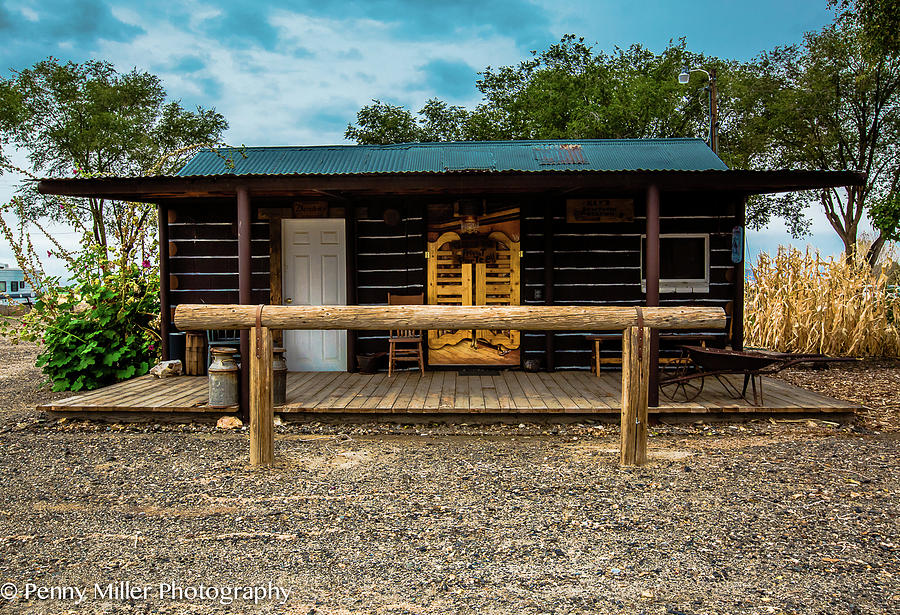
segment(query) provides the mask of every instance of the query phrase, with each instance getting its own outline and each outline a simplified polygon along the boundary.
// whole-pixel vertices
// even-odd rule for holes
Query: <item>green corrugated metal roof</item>
[[[388,145],[351,145],[229,148],[201,151],[178,172],[177,176],[244,175],[317,175],[490,172],[631,171],[683,171],[728,170],[726,166],[701,139],[618,139],[614,140],[561,140],[415,143]]]

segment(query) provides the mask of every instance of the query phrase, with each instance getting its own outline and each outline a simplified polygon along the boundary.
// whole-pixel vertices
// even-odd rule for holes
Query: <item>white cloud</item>
[[[177,25],[163,19],[139,21],[145,33],[127,42],[100,41],[96,54],[110,59],[121,68],[137,66],[160,76],[171,96],[201,101],[204,106],[215,106],[230,122],[227,141],[252,145],[285,144],[322,144],[342,142],[345,123],[355,120],[355,112],[375,97],[416,108],[439,93],[426,87],[424,76],[417,68],[433,59],[458,60],[479,67],[517,62],[521,57],[512,39],[502,36],[426,44],[395,39],[391,25],[368,19],[326,19],[285,11],[273,11],[267,18],[281,35],[274,50],[245,46],[238,48],[202,32],[202,24]],[[171,70],[184,56],[198,56],[207,66],[196,73],[186,74]],[[221,97],[207,99],[203,79],[221,83]],[[325,126],[315,121],[324,113],[345,116],[342,123]],[[130,21],[137,18],[120,12],[116,17]],[[473,95],[471,100],[453,102],[472,105],[478,101]]]

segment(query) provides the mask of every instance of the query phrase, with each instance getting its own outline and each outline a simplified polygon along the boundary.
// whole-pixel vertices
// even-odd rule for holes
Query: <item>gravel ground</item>
[[[783,371],[778,376],[792,384],[837,398],[859,403],[869,408],[858,416],[859,422],[874,429],[900,431],[900,360],[886,360],[867,359],[849,363],[836,363],[826,368],[796,368]]]
[[[651,464],[636,470],[616,466],[617,429],[600,425],[291,425],[278,428],[276,466],[262,470],[247,467],[247,432],[218,430],[208,425],[125,425],[54,419],[23,407],[44,395],[34,374],[15,386],[10,347],[0,345],[0,414],[0,584],[12,583],[18,594],[0,603],[2,613],[199,613],[252,611],[309,615],[375,613],[616,613],[677,614],[900,613],[900,528],[898,524],[898,431],[867,422],[851,426],[814,421],[764,421],[735,425],[661,425],[651,429]],[[233,605],[221,605],[208,588],[259,586],[268,592],[269,584],[291,590],[288,600],[269,594],[256,605],[241,594]],[[29,590],[85,591],[84,601],[23,596]],[[108,584],[131,583],[132,597],[109,596]],[[159,596],[160,584],[176,585],[184,599]],[[192,596],[202,583],[209,599]]]

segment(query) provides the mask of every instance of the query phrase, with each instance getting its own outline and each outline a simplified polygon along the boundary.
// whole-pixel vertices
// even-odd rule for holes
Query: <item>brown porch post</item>
[[[357,226],[355,205],[351,204],[346,208],[346,256],[347,302],[350,306],[358,304],[357,287],[357,268],[356,264],[358,247],[357,242]],[[356,352],[358,332],[354,330],[347,330],[347,367],[349,372],[357,372]]]
[[[252,286],[251,273],[252,260],[251,255],[251,219],[249,194],[246,187],[238,187],[237,192],[238,248],[239,304],[251,304],[251,290]],[[249,359],[250,351],[249,334],[247,330],[241,330],[240,335],[241,370],[240,407],[242,416],[245,421],[249,420],[250,399],[249,390]]]
[[[160,303],[160,313],[161,355],[163,360],[170,360],[169,350],[168,335],[171,329],[171,315],[169,293],[170,280],[169,275],[169,244],[168,221],[168,205],[159,202],[157,210],[158,222],[159,273],[160,279],[159,295]]]
[[[746,196],[739,200],[737,207],[736,225],[742,229],[741,244],[741,258],[739,262],[734,264],[734,295],[732,311],[732,350],[742,351],[744,342],[744,283],[745,269],[744,256],[746,213]]]
[[[647,188],[646,203],[646,306],[659,306],[659,301],[660,264],[659,253],[660,232],[659,217],[660,195],[658,186],[652,184]],[[657,407],[659,403],[658,376],[659,360],[659,337],[658,330],[651,330],[649,366],[649,383],[648,406]]]
[[[553,292],[554,288],[554,253],[553,249],[554,239],[553,227],[554,217],[552,206],[544,211],[544,303],[551,306],[554,302]],[[545,365],[547,371],[555,371],[555,342],[554,331],[545,331]]]

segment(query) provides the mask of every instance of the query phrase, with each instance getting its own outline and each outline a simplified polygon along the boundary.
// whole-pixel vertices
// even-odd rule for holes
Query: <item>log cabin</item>
[[[422,302],[443,305],[696,305],[722,307],[728,316],[726,332],[708,332],[708,344],[743,348],[744,236],[747,198],[752,195],[860,184],[865,176],[856,171],[731,170],[700,139],[625,139],[617,140],[560,140],[234,148],[201,151],[173,176],[41,180],[40,192],[148,202],[158,205],[163,353],[168,358],[173,309],[180,304],[388,304],[388,295],[422,295]],[[582,370],[620,360],[621,344],[588,338],[594,331],[519,331],[488,329],[426,332],[424,347],[426,369],[481,369]],[[359,357],[387,352],[387,331],[284,331],[290,371],[356,371]],[[677,332],[652,343],[652,362],[667,359],[683,342]]]

